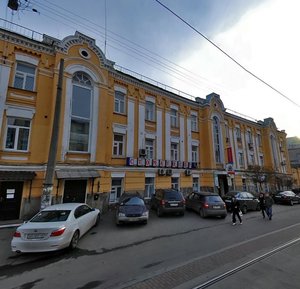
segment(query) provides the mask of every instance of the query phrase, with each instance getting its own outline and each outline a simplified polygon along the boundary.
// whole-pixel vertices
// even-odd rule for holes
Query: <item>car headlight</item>
[[[142,216],[144,216],[148,217],[149,212],[148,211],[144,211],[146,212],[143,212]]]
[[[125,214],[120,212],[119,212],[118,216],[121,217],[125,217]]]

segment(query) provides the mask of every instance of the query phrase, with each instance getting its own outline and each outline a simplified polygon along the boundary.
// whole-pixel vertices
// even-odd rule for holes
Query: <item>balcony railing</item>
[[[30,39],[35,40],[41,42],[43,41],[43,34],[40,33],[22,26],[6,20],[2,18],[0,18],[0,28],[8,31],[22,35]]]

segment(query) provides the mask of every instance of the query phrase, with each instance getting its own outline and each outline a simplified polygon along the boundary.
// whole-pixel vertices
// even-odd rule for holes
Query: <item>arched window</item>
[[[220,140],[220,125],[219,120],[215,115],[213,118],[213,129],[214,147],[215,159],[216,163],[220,163],[221,161],[221,150],[220,145],[221,147]]]
[[[81,72],[77,72],[73,75],[72,82],[72,89],[71,112],[71,122],[69,144],[69,150],[79,152],[88,152],[89,150],[90,129],[91,117],[92,90],[92,83],[90,78],[85,73]]]

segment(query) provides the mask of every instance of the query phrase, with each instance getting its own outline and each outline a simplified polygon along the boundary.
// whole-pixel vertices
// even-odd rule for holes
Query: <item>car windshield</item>
[[[223,202],[221,198],[218,196],[208,196],[206,197],[208,202]]]
[[[138,206],[144,205],[144,201],[141,198],[137,197],[131,197],[133,198],[128,198],[123,200],[121,204],[124,205],[140,205]]]
[[[57,222],[66,221],[71,211],[69,210],[48,210],[46,211],[42,211],[40,212],[29,221],[31,222]]]
[[[177,200],[181,200],[182,198],[180,193],[176,191],[166,191],[165,194],[165,199]]]

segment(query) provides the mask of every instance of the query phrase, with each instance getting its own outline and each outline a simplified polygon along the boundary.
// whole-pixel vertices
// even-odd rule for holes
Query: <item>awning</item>
[[[32,180],[36,175],[37,174],[33,171],[0,171],[0,180],[5,181],[21,181]]]
[[[91,169],[63,169],[59,170],[56,170],[56,175],[57,179],[79,179],[96,178],[100,177],[99,173],[95,170]]]

